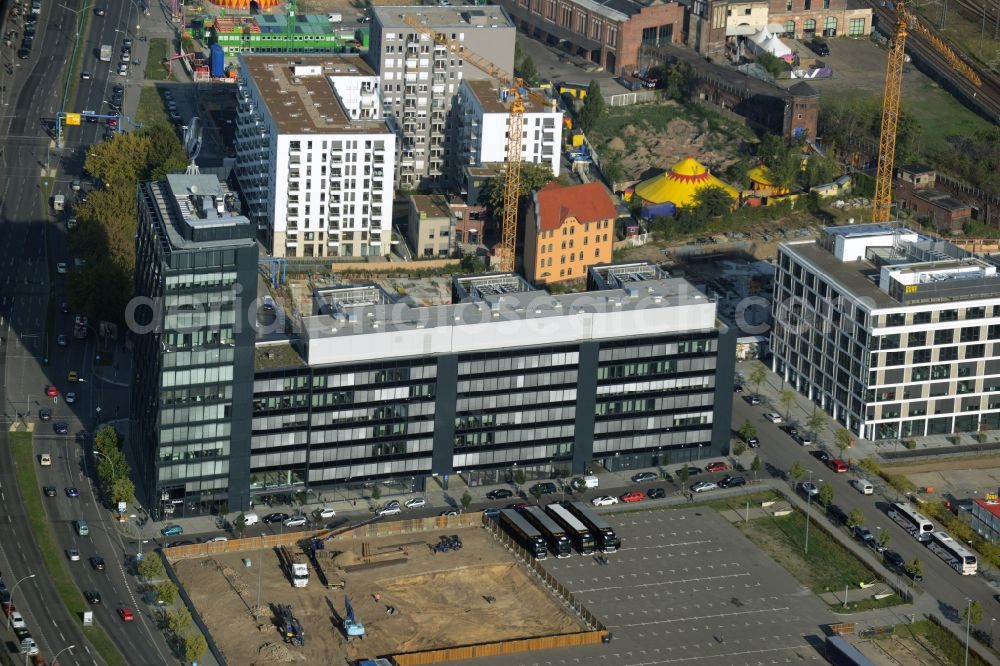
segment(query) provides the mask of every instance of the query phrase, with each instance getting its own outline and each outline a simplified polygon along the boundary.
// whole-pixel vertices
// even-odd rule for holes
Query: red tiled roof
[[[536,196],[537,200],[538,232],[557,229],[567,217],[575,217],[581,224],[617,218],[617,211],[610,195],[602,183],[595,181],[584,184],[563,187],[554,181],[537,191]]]

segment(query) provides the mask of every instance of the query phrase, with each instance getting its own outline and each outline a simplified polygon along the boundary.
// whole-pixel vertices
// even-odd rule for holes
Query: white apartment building
[[[249,207],[248,212],[273,257],[358,257],[387,255],[391,247],[393,179],[397,139],[382,118],[379,76],[358,56],[325,54],[296,56],[241,55],[236,139],[237,159],[236,173]]]
[[[913,231],[877,224],[825,228],[819,240],[780,244],[774,292],[773,368],[791,387],[804,394],[858,436],[871,440],[950,434],[1000,428],[1000,277],[995,260],[973,255],[952,244]]]
[[[501,91],[497,85],[488,80],[463,80],[459,88],[458,117],[455,129],[457,139],[453,153],[453,182],[460,182],[462,167],[505,162],[507,157],[509,114],[512,98]],[[554,102],[548,107],[525,95],[525,112],[523,118],[522,162],[545,163],[550,165],[554,175],[559,176],[562,139],[562,113]],[[538,92],[544,98],[544,93]]]
[[[405,189],[441,186],[449,179],[449,166],[453,161],[449,141],[455,121],[451,113],[462,79],[486,79],[489,75],[474,63],[488,63],[507,73],[513,72],[515,29],[502,7],[487,5],[467,6],[373,6],[370,46],[367,57],[380,76],[384,116],[397,133],[398,158],[395,179],[397,187]],[[468,54],[449,48],[449,43],[468,49]]]

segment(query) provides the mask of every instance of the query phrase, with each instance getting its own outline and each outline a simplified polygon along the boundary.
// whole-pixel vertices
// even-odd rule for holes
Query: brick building
[[[937,231],[944,233],[962,230],[965,223],[973,217],[973,206],[954,197],[948,192],[936,189],[937,175],[935,170],[923,164],[909,164],[900,168],[894,183],[895,199],[900,209],[910,211],[913,216],[922,221],[931,221]]]
[[[526,278],[537,285],[585,278],[589,266],[608,261],[612,255],[614,239],[614,223],[618,213],[611,196],[602,183],[594,181],[583,185],[565,186],[552,182],[533,194],[525,224],[523,262],[523,271]]]
[[[815,36],[828,37],[867,37],[872,31],[872,9],[855,0],[769,0],[769,11],[768,24],[781,27],[781,36],[807,40]]]
[[[638,68],[640,46],[684,43],[685,6],[676,2],[662,2],[658,0],[609,0],[599,3],[588,0],[500,0],[500,4],[510,14],[518,28],[527,34],[553,45],[565,43],[570,51],[602,66],[611,74],[630,73]]]

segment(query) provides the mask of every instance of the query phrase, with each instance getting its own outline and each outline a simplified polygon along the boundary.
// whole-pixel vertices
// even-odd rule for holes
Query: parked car
[[[708,472],[718,472],[727,471],[728,467],[725,462],[717,461],[708,464],[704,469]]]
[[[892,550],[886,550],[883,554],[883,558],[887,565],[901,571],[905,570],[905,560],[900,554]]]
[[[717,483],[720,488],[727,488],[743,486],[747,483],[745,477],[728,475]]]
[[[846,512],[838,506],[833,504],[827,506],[826,512],[829,518],[833,523],[846,525],[848,521],[848,516]]]
[[[406,507],[411,509],[420,508],[426,506],[426,500],[421,497],[417,497],[406,501],[405,504]]]
[[[745,388],[741,385],[743,384],[735,383],[733,387],[734,392],[737,393],[743,393],[744,389]]]
[[[699,475],[704,471],[702,469],[696,466],[688,466],[686,469],[689,477]]]
[[[487,517],[493,519],[500,517],[501,510],[495,507],[491,507],[483,510],[483,514]]]
[[[320,519],[327,519],[335,517],[336,513],[334,509],[325,507],[316,510],[316,514],[318,515]]]
[[[207,539],[205,543],[216,543],[227,542],[228,538],[224,536],[218,536]]]
[[[281,512],[274,512],[267,515],[262,519],[264,523],[272,524],[276,523],[280,523],[290,518],[289,514]]]
[[[714,490],[719,487],[716,483],[708,481],[704,481],[693,484],[689,489],[694,493],[699,493]]]
[[[829,459],[826,463],[827,466],[836,473],[846,473],[849,468],[846,462],[838,458],[834,459]]]
[[[758,448],[760,445],[759,439],[755,437],[750,437],[745,440],[746,445],[750,448]]]
[[[825,464],[827,462],[831,459],[831,455],[826,452],[821,450],[816,450],[809,453],[819,461]]]
[[[457,516],[459,511],[455,510],[445,510],[447,511],[443,511],[438,515],[443,516]]]
[[[621,501],[627,503],[632,503],[641,501],[645,499],[645,495],[640,491],[630,491],[625,493],[621,497]]]
[[[859,492],[864,495],[872,495],[874,491],[874,485],[863,479],[850,479],[849,484]]]
[[[830,54],[830,49],[828,43],[824,40],[817,37],[811,40],[808,45],[810,49],[818,56],[823,57],[828,57]]]
[[[756,406],[762,404],[761,398],[757,395],[747,395],[749,396],[744,396],[744,400],[751,405]]]
[[[817,497],[819,493],[819,489],[814,483],[810,482],[802,482],[799,486],[799,490],[802,495],[808,498],[813,498]]]
[[[657,480],[657,474],[652,472],[642,472],[636,474],[631,477],[632,483],[643,483]]]
[[[798,443],[803,446],[809,446],[813,444],[811,437],[808,433],[799,433],[794,437]]]
[[[170,524],[161,529],[160,533],[164,536],[173,536],[183,534],[183,530],[182,526],[175,524]]]
[[[308,524],[308,520],[305,516],[297,515],[298,516],[293,516],[287,519],[283,522],[283,525],[290,528],[295,527],[300,527],[304,526]]]
[[[538,495],[553,494],[557,492],[557,488],[555,484],[551,482],[541,482],[532,486],[529,491],[534,495]]]
[[[596,507],[609,506],[614,505],[619,503],[618,498],[611,496],[600,496],[591,500],[592,505]]]
[[[401,507],[398,504],[394,506],[387,506],[383,507],[377,511],[377,515],[382,516],[396,515],[401,513],[402,511]]]
[[[879,544],[874,535],[866,527],[858,525],[854,527],[853,531],[854,537],[876,552],[882,552],[886,550],[886,547]]]
[[[660,499],[665,498],[666,492],[664,488],[658,487],[655,487],[647,489],[646,494],[649,499]]]
[[[764,414],[765,418],[772,423],[779,424],[783,422],[783,418],[778,413],[774,412],[768,412]]]
[[[513,492],[511,490],[502,488],[493,490],[487,493],[486,497],[491,500],[507,499],[513,496]]]

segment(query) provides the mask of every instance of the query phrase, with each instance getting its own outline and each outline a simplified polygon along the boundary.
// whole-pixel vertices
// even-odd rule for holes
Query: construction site
[[[378,656],[391,656],[401,666],[567,645],[599,643],[607,630],[540,569],[524,562],[481,525],[481,514],[380,523],[300,541],[303,534],[240,539],[168,549],[164,553],[227,664],[298,662],[337,664]]]

